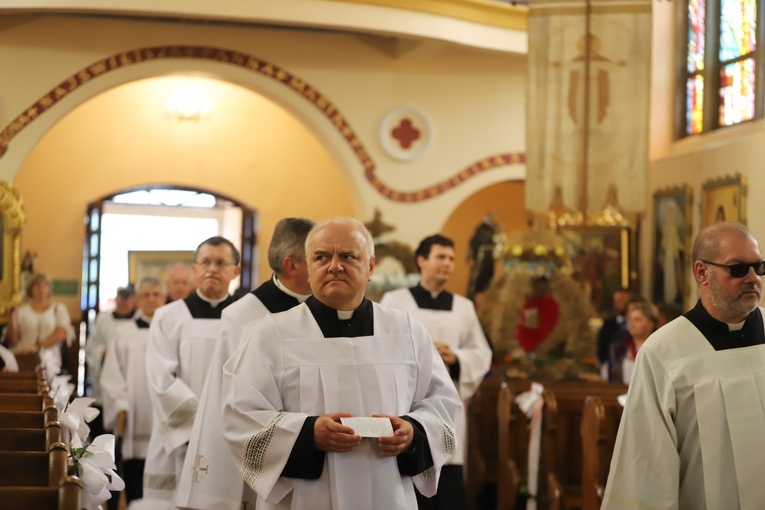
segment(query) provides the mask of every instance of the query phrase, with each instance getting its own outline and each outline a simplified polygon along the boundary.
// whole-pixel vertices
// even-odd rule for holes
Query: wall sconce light
[[[198,121],[207,116],[211,111],[213,106],[211,102],[205,98],[199,85],[189,80],[183,85],[175,89],[170,97],[165,104],[166,110],[180,121]]]

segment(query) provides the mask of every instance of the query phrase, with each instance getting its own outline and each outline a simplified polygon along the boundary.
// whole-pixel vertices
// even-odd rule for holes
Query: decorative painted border
[[[300,78],[271,63],[253,56],[237,51],[201,46],[158,46],[133,50],[113,55],[87,66],[60,83],[20,114],[0,132],[0,158],[4,155],[11,140],[28,125],[66,96],[91,80],[111,71],[144,62],[163,59],[196,59],[209,60],[238,66],[276,80],[287,86],[310,102],[325,115],[345,139],[364,168],[366,178],[380,194],[393,201],[404,202],[416,202],[432,198],[452,189],[469,178],[487,170],[501,166],[525,163],[525,153],[513,153],[491,156],[473,164],[453,177],[419,191],[407,192],[395,190],[383,184],[375,174],[376,165],[361,141],[344,116],[332,102],[315,88]]]

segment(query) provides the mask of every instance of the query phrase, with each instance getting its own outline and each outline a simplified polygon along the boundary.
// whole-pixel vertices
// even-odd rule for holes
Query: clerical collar
[[[765,344],[765,331],[763,327],[763,319],[759,307],[749,314],[744,323],[731,325],[720,321],[711,316],[699,300],[694,308],[689,311],[684,315],[707,339],[716,351]]]
[[[373,306],[370,300],[364,299],[360,306],[354,310],[347,312],[341,312],[321,303],[315,296],[311,296],[305,302],[321,330],[325,338],[350,337],[371,336],[374,334],[373,311]],[[347,316],[349,318],[341,318]]]
[[[138,309],[134,317],[136,321],[141,321],[147,324],[151,323],[152,318],[145,315],[143,311],[140,309]]]
[[[252,294],[267,308],[270,313],[276,313],[288,310],[300,304],[297,298],[288,294],[279,288],[272,278],[261,284],[259,287],[252,291]]]
[[[120,320],[125,319],[130,319],[134,317],[135,310],[130,311],[126,314],[122,314],[118,313],[115,309],[112,313],[113,318],[116,319]]]
[[[434,295],[420,284],[419,284],[409,289],[418,307],[424,309],[441,310],[450,311],[453,307],[454,295],[446,291],[442,291]]]
[[[280,290],[286,294],[297,299],[299,303],[305,302],[311,294],[304,295],[295,292],[286,287],[278,278],[275,272],[272,277],[272,280],[279,290]]]
[[[208,300],[197,291],[191,294],[186,298],[183,301],[194,319],[221,319],[222,310],[236,300],[228,294],[223,300]]]
[[[199,289],[196,289],[196,294],[204,301],[210,304],[211,307],[215,308],[229,297],[228,292],[223,298],[215,299],[209,298],[203,295]]]

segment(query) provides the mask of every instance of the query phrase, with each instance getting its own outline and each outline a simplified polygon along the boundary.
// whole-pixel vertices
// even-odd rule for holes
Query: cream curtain
[[[648,125],[651,37],[651,0],[532,0],[530,4],[529,27],[529,58],[526,205],[531,212],[544,213],[550,210],[557,192],[567,210],[598,213],[616,200],[624,212],[644,212],[648,155]]]

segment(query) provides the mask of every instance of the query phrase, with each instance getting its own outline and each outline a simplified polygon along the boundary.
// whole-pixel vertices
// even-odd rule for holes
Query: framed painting
[[[627,227],[576,226],[576,227],[561,227],[558,232],[563,238],[565,248],[573,266],[573,276],[583,287],[598,315],[606,316],[612,312],[612,297],[615,290],[630,287],[631,279],[630,269],[634,260],[630,251],[631,229]]]
[[[718,221],[733,221],[746,224],[746,208],[747,190],[746,179],[739,174],[734,176],[715,179],[707,181],[702,185],[702,208],[701,229]]]
[[[172,265],[176,263],[182,263],[190,266],[193,263],[194,251],[128,251],[129,278],[129,282],[134,285],[144,277],[154,277],[164,282],[167,278],[167,269]]]
[[[654,227],[653,232],[654,239],[653,258],[653,284],[652,301],[656,304],[665,304],[679,310],[684,310],[690,287],[689,262],[692,238],[692,190],[689,185],[657,190],[654,195],[653,206]]]

